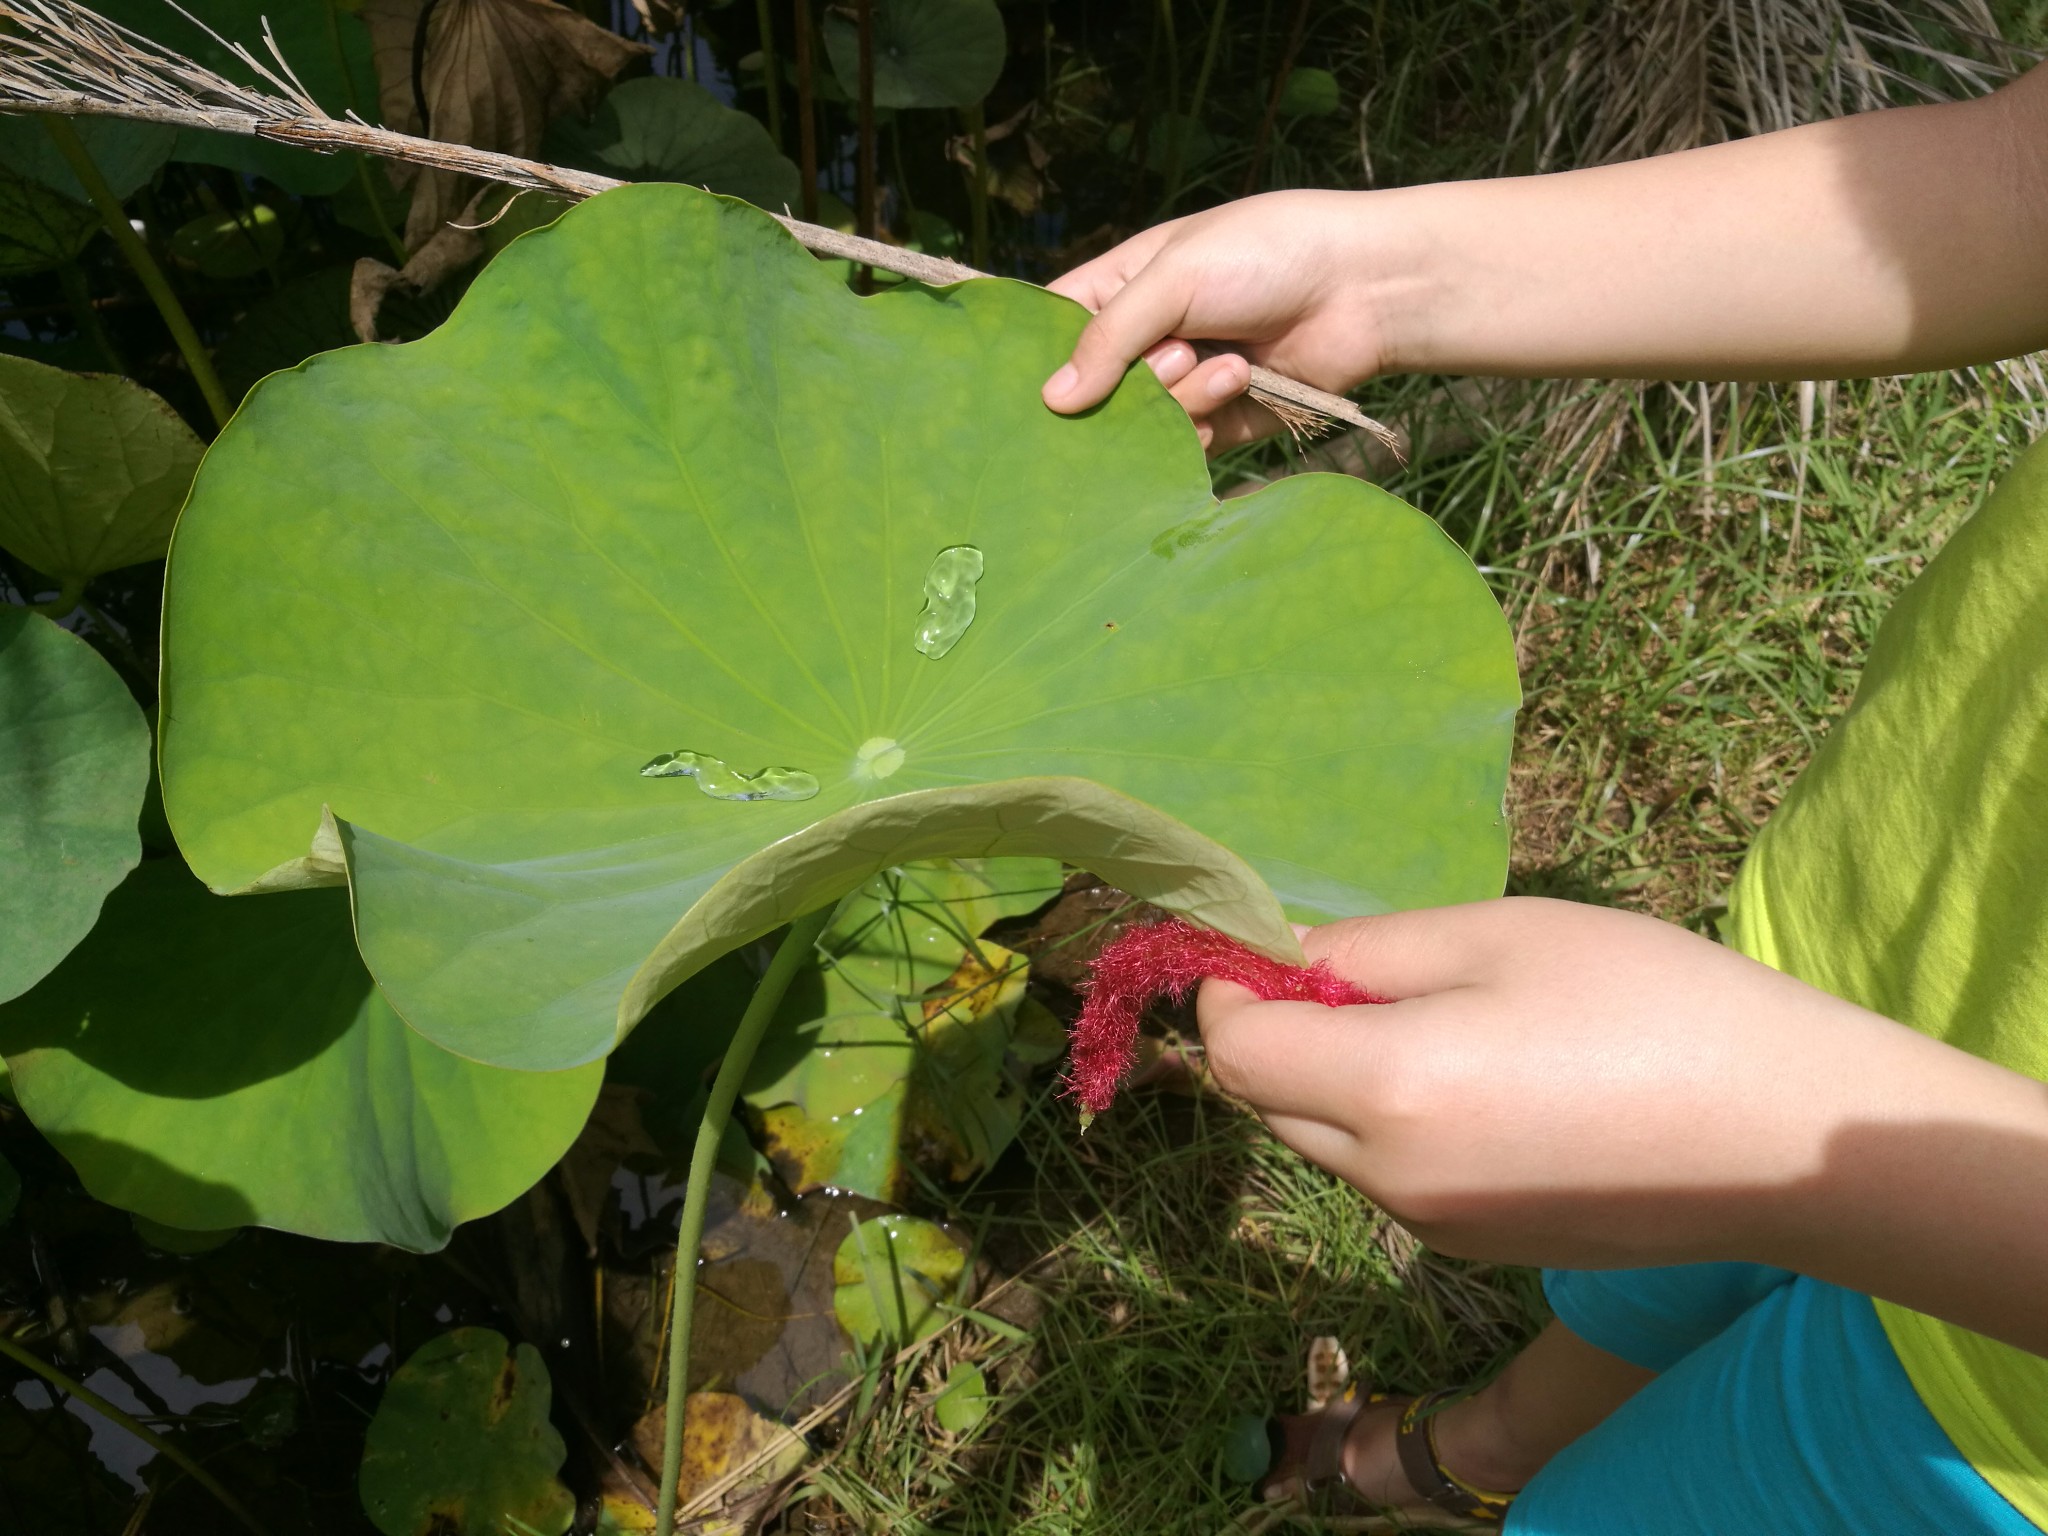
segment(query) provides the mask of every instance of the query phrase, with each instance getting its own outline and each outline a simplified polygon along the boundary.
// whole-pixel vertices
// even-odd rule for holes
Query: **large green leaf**
[[[69,117],[68,121],[118,199],[125,199],[150,181],[170,156],[178,131],[165,125],[98,116]],[[0,158],[15,172],[65,195],[79,205],[89,204],[89,196],[41,121],[33,116],[0,116]]]
[[[874,101],[877,106],[888,108],[969,107],[985,98],[1000,76],[1007,48],[1005,25],[995,0],[875,0],[873,28]],[[857,99],[859,71],[858,31],[849,8],[828,8],[823,30],[826,49],[836,79],[850,100]]]
[[[138,706],[111,667],[81,639],[25,609],[0,606],[0,1001],[14,997],[44,977],[93,928],[104,898],[140,860],[138,818],[151,775],[148,731]]]
[[[542,147],[542,158],[626,180],[680,182],[739,197],[771,211],[785,211],[800,200],[801,176],[796,166],[780,153],[759,120],[723,105],[707,88],[669,77],[642,77],[614,87],[588,122],[571,117],[553,124]]]
[[[174,1227],[201,1231],[260,1224],[337,1240],[379,1241],[423,1252],[441,1247],[455,1224],[496,1210],[539,1179],[573,1140],[587,1117],[603,1073],[597,1065],[548,1075],[483,1067],[445,1052],[407,1028],[381,999],[351,946],[344,893],[319,889],[250,902],[212,896],[173,859],[145,863],[110,898],[94,934],[36,989],[0,1010],[0,1040],[22,1108],[69,1160],[96,1197]]]
[[[557,1478],[567,1447],[550,1421],[551,1383],[543,1359],[530,1344],[512,1345],[493,1329],[458,1328],[426,1343],[394,1374],[366,1434],[358,1488],[365,1511],[384,1536],[562,1536],[574,1519],[576,1500]]]
[[[1185,416],[1143,368],[1085,418],[1053,417],[1035,395],[1086,319],[1074,304],[997,279],[855,298],[757,209],[676,186],[632,186],[586,202],[493,261],[446,325],[416,344],[330,352],[259,386],[207,457],[174,541],[167,581],[164,776],[169,821],[200,875],[222,892],[349,877],[363,955],[407,1021],[454,1051],[506,1065],[551,1069],[600,1056],[661,995],[713,958],[905,861],[954,856],[1058,856],[1280,956],[1299,957],[1287,921],[1495,895],[1506,865],[1501,800],[1517,686],[1505,620],[1468,559],[1429,519],[1352,477],[1301,475],[1219,505]],[[982,552],[974,622],[940,660],[915,648],[935,556],[964,545]],[[814,798],[730,801],[704,789],[775,768],[815,779]],[[723,760],[699,779],[642,775],[655,757],[682,752]]]
[[[0,546],[67,585],[122,567],[163,557],[179,509],[204,451],[203,444],[166,401],[120,375],[73,373],[24,359],[0,356]]]
[[[342,117],[351,107],[374,122],[378,94],[368,34],[348,0],[294,0],[281,5],[272,0],[179,0],[176,8],[166,0],[93,0],[93,8],[104,16],[186,56],[233,81],[275,94],[277,89],[236,58],[224,44],[239,44],[274,73],[278,66],[265,42],[266,23],[292,75],[331,116]],[[244,135],[188,129],[179,133],[173,157],[261,176],[292,192],[320,196],[338,191],[355,176],[354,161],[348,154],[326,155]]]

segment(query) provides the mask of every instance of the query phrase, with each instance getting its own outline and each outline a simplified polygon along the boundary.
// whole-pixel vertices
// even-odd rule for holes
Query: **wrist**
[[[1460,190],[1455,183],[1343,194],[1339,259],[1331,269],[1346,274],[1345,292],[1336,301],[1369,339],[1370,375],[1443,372],[1444,342],[1472,264],[1456,235],[1451,206]]]

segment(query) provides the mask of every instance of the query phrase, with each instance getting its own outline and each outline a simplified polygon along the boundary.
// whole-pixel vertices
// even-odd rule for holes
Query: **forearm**
[[[2048,1271],[2048,1086],[1915,1036],[1883,1047],[1870,1086],[1817,1116],[1811,1162],[1760,1204],[1751,1238],[1767,1261],[1888,1300],[2048,1356],[2048,1303],[2041,1284]]]
[[[1878,112],[1659,158],[1542,177],[1437,185],[1362,196],[1355,217],[1384,370],[1552,376],[1787,378],[1880,374],[1986,361],[2048,346],[2048,69],[1981,101]]]

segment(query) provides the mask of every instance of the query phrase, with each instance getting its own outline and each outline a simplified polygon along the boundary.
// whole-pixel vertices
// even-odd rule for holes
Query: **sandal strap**
[[[1354,1383],[1347,1386],[1342,1394],[1319,1411],[1317,1421],[1303,1465],[1303,1490],[1311,1495],[1333,1486],[1346,1486],[1344,1471],[1344,1447],[1351,1426],[1369,1398]]]
[[[1399,1462],[1412,1488],[1433,1507],[1463,1519],[1496,1524],[1502,1522],[1515,1495],[1478,1489],[1460,1480],[1444,1467],[1436,1447],[1433,1423],[1434,1412],[1458,1394],[1440,1390],[1416,1399],[1404,1410],[1396,1426],[1395,1444]]]

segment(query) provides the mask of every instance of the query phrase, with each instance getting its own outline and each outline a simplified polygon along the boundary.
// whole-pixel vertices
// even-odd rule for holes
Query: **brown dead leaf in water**
[[[709,1532],[740,1532],[754,1529],[787,1482],[809,1457],[806,1443],[786,1427],[755,1412],[740,1395],[723,1392],[697,1392],[688,1395],[678,1490],[679,1504],[686,1507],[702,1490],[743,1467],[750,1469],[719,1500],[697,1528]],[[658,1405],[636,1423],[631,1434],[634,1448],[649,1467],[660,1467],[667,1418],[665,1405]]]
[[[628,41],[555,0],[436,0],[427,21],[418,78],[427,113],[427,137],[520,156],[533,156],[551,119],[590,107],[626,66],[653,53],[648,45]],[[370,30],[384,125],[407,133],[422,134],[414,86],[415,49],[425,0],[363,0],[361,15]],[[406,248],[418,252],[475,195],[476,178],[392,164],[393,182],[401,188],[418,177],[405,232]]]
[[[479,230],[461,227],[471,222],[488,190],[477,191],[458,221],[444,225],[417,249],[401,270],[373,258],[358,258],[352,273],[349,298],[350,323],[360,340],[368,344],[379,340],[377,318],[385,300],[395,288],[420,295],[431,291],[452,274],[478,260],[484,250],[484,236]]]
[[[642,1104],[649,1096],[644,1089],[606,1082],[582,1132],[558,1164],[557,1173],[573,1217],[591,1258],[598,1255],[597,1235],[616,1170],[630,1159],[661,1159],[661,1150],[642,1122]]]

